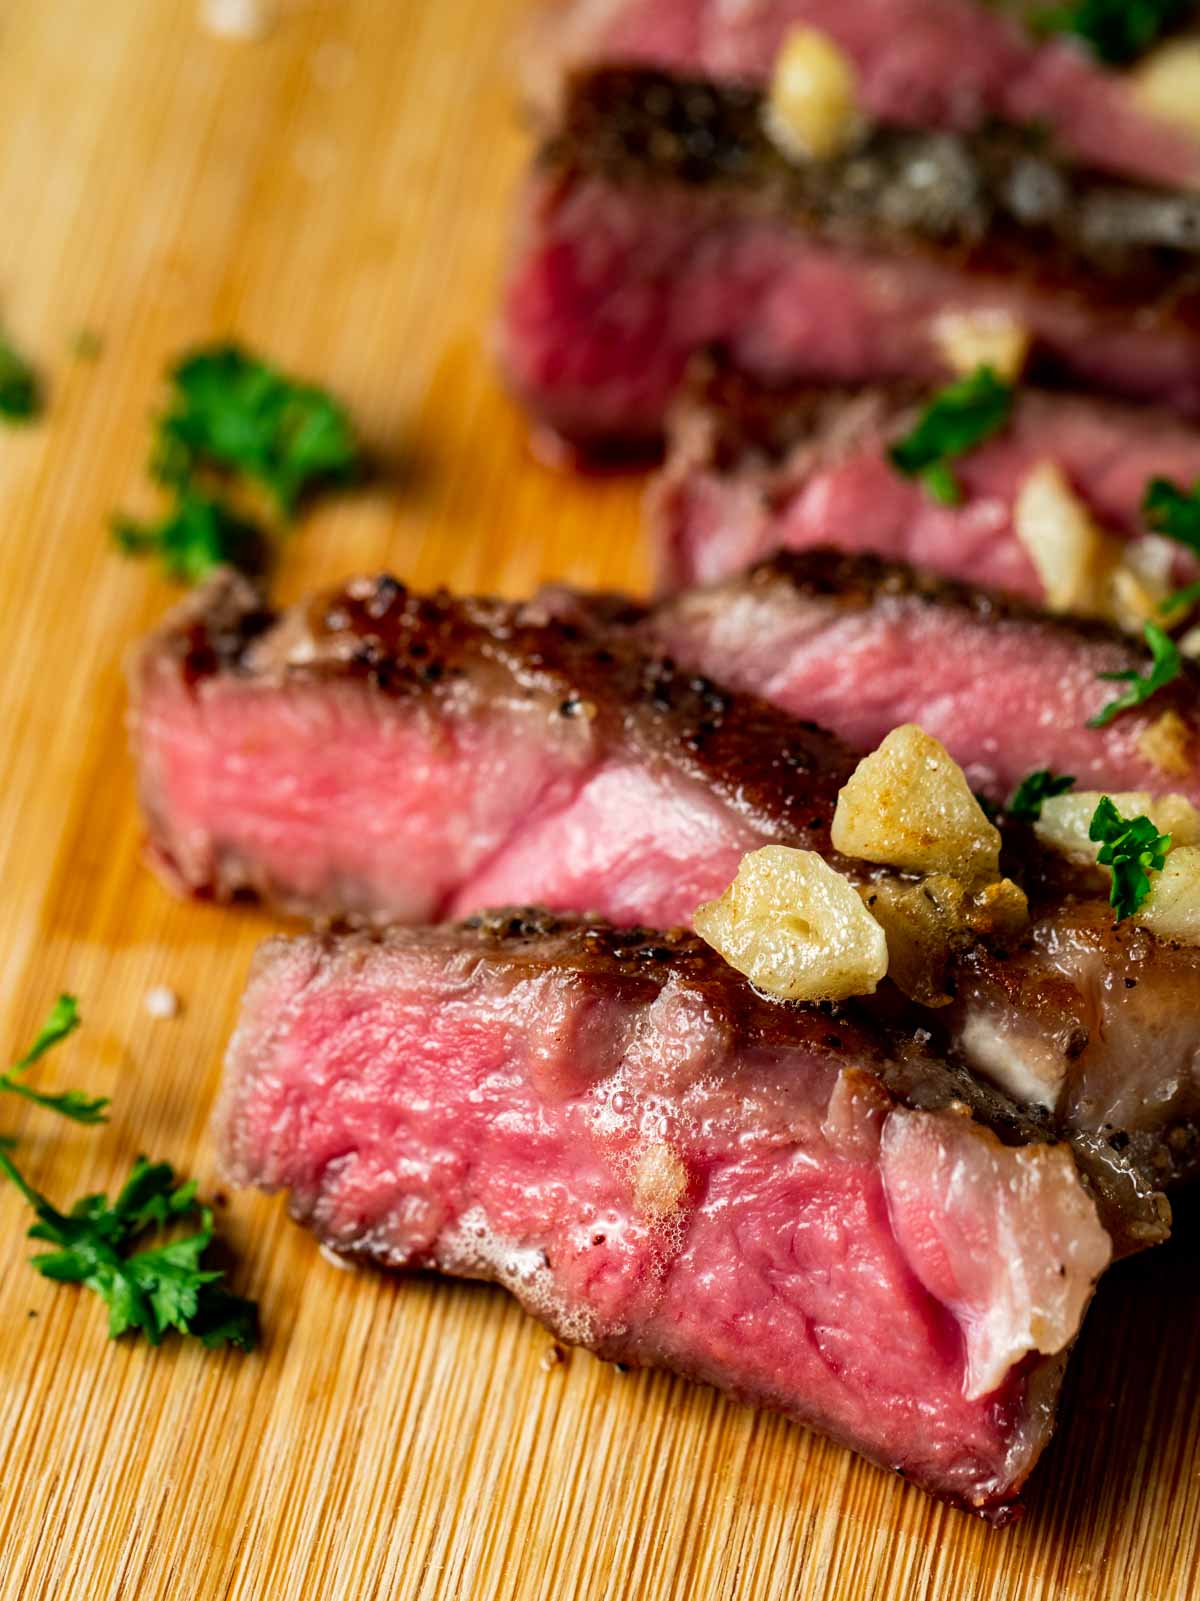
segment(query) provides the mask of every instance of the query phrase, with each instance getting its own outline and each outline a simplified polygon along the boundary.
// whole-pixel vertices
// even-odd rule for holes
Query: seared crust
[[[791,163],[763,132],[763,94],[755,88],[673,76],[660,71],[610,68],[579,75],[569,85],[561,132],[542,153],[547,168],[598,172],[617,182],[669,182],[721,192],[736,191],[791,216],[831,241],[862,245],[886,242],[952,259],[958,267],[1059,287],[1076,287],[1085,274],[1088,298],[1133,308],[1164,326],[1200,327],[1200,197],[1121,182],[1062,165],[1032,132],[998,127],[972,135],[877,127],[859,148],[825,162]]]
[[[630,743],[716,791],[741,813],[785,837],[805,841],[828,854],[828,828],[837,794],[856,761],[837,739],[750,696],[734,694],[643,649],[631,635],[607,637],[544,606],[492,599],[416,594],[388,575],[358,578],[280,615],[265,610],[260,591],[236,574],[221,573],[173,614],[144,647],[136,677],[164,669],[179,673],[193,691],[224,673],[269,687],[306,682],[353,682],[390,701],[428,702],[432,707],[462,712],[504,696],[544,701],[549,717],[587,720],[599,742]]]
[[[828,546],[799,551],[781,551],[752,567],[744,580],[730,581],[739,588],[743,582],[767,591],[777,585],[796,595],[832,602],[845,611],[864,611],[882,599],[910,600],[963,614],[981,622],[1019,624],[1077,645],[1102,645],[1121,654],[1118,669],[1146,670],[1146,650],[1122,630],[1101,620],[1050,614],[1021,597],[976,587],[906,563],[891,561],[868,553],[846,554]],[[1165,708],[1173,698],[1183,706],[1194,709],[1200,689],[1200,666],[1185,658],[1179,679],[1155,695],[1155,708]]]

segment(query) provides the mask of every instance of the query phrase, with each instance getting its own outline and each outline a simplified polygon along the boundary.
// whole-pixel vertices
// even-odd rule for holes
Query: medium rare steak
[[[1065,392],[1018,389],[1009,425],[954,463],[962,498],[955,506],[938,503],[921,483],[901,474],[888,459],[888,448],[910,432],[929,396],[903,386],[854,392],[756,386],[721,362],[697,362],[671,420],[668,458],[650,497],[649,518],[661,588],[671,589],[730,577],[777,550],[828,545],[930,566],[944,575],[1042,600],[1043,584],[1013,528],[1013,506],[1028,474],[1042,461],[1055,463],[1103,527],[1135,541],[1146,538],[1140,510],[1148,483],[1159,477],[1187,486],[1200,480],[1200,432],[1163,411]],[[1179,547],[1173,569],[1180,584],[1196,576]]]
[[[557,1335],[612,1360],[669,1367],[810,1425],[932,1491],[997,1522],[1006,1519],[1050,1432],[1063,1361],[1112,1246],[1073,1151],[930,1055],[919,1038],[892,1040],[848,1010],[767,1003],[693,935],[636,932],[520,912],[427,930],[270,940],[258,954],[228,1058],[217,1127],[223,1163],[232,1182],[289,1192],[291,1211],[333,1249],[389,1265],[498,1280]]]
[[[891,729],[912,721],[942,741],[967,773],[973,788],[1003,806],[1023,778],[1039,767],[1073,775],[1084,790],[1180,792],[1200,807],[1200,668],[1187,661],[1179,678],[1143,706],[1098,729],[1086,724],[1114,695],[1100,673],[1147,670],[1145,647],[1105,623],[1050,617],[1021,601],[946,580],[903,564],[819,549],[781,554],[737,578],[663,601],[635,625],[641,637],[664,649],[686,669],[719,674],[728,687],[761,696],[797,716],[819,722],[855,749],[874,749]],[[1169,712],[1177,736],[1164,756],[1149,736]]]
[[[1030,330],[1033,371],[1200,415],[1200,197],[1132,187],[1060,170],[1024,135],[1004,130],[975,136],[882,131],[850,156],[819,163],[792,164],[766,139],[757,91],[613,69],[578,80],[568,101],[562,132],[541,154],[527,194],[502,316],[502,356],[510,381],[537,417],[568,438],[590,447],[657,438],[689,357],[707,344],[721,344],[738,367],[761,381],[859,384],[900,380],[941,381],[947,372],[936,329],[946,312],[1005,312]]]
[[[428,921],[526,897],[565,910],[666,927],[687,923],[696,907],[725,890],[745,852],[771,842],[812,848],[861,881],[876,870],[832,855],[828,836],[837,794],[857,760],[833,735],[641,652],[629,626],[596,628],[589,614],[565,621],[551,605],[416,596],[390,578],[362,579],[272,618],[252,586],[227,573],[188,600],[143,647],[133,666],[133,732],[153,860],[177,888],[222,898],[250,890],[289,910],[346,914],[368,921]],[[1093,1097],[1089,1085],[1124,1083],[1122,1140],[1134,1133],[1164,1179],[1186,1176],[1200,1157],[1200,952],[1114,923],[1095,886],[1062,877],[1024,838],[1012,869],[1031,889],[1033,919],[1023,939],[971,950],[971,1004],[920,1014],[930,1027],[951,1028],[985,1072],[1020,1080],[1022,1097],[1108,1133],[1107,1092]],[[1135,986],[1139,1011],[1160,1024],[1153,1051],[1120,1027]]]
[[[883,123],[970,131],[998,120],[1045,128],[1065,153],[1089,165],[1146,180],[1182,186],[1200,186],[1200,138],[1156,116],[1140,98],[1130,75],[1104,66],[1072,40],[1040,38],[1020,25],[1020,8],[962,0],[760,0],[736,5],[724,0],[562,0],[546,10],[528,49],[526,79],[530,99],[544,119],[551,122],[559,111],[566,78],[581,68],[618,64],[648,66],[732,83],[766,83],[788,30],[803,25],[830,35],[855,64],[863,113]]]

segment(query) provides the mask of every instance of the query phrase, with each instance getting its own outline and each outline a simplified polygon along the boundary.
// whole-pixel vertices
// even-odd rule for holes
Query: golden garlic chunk
[[[891,732],[874,753],[862,760],[840,793],[831,831],[834,848],[846,855],[914,872],[950,874],[967,882],[999,876],[1000,833],[985,816],[962,771],[940,742],[912,723]]]
[[[765,994],[801,1001],[837,1000],[873,993],[887,973],[888,958],[886,937],[850,882],[814,852],[780,846],[766,846],[743,857],[734,881],[719,899],[699,907],[692,922],[697,933]]]
[[[1163,870],[1152,877],[1151,892],[1135,916],[1137,924],[1148,929],[1160,938],[1178,940],[1189,943],[1200,943],[1200,846],[1186,845],[1168,852]]]
[[[848,148],[857,136],[860,125],[857,103],[857,76],[852,62],[829,35],[815,28],[799,26],[788,30],[776,58],[763,121],[769,139],[787,156],[796,161],[827,160]]]

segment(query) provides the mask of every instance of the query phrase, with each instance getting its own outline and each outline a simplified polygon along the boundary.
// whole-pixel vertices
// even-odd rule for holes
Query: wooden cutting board
[[[636,478],[573,478],[536,464],[488,356],[509,199],[528,147],[513,110],[511,40],[523,14],[516,0],[292,0],[263,40],[235,44],[200,29],[194,0],[9,0],[0,10],[0,319],[44,369],[50,406],[38,427],[0,433],[0,1061],[26,1041],[60,988],[80,995],[87,1025],[43,1070],[44,1081],[112,1093],[115,1115],[106,1129],[76,1130],[0,1097],[28,1176],[60,1200],[116,1184],[141,1150],[218,1185],[205,1129],[240,988],[265,916],[175,903],[144,870],[123,733],[122,655],[173,597],[155,573],[113,554],[105,529],[114,508],[146,509],[147,420],[165,364],[191,342],[230,332],[344,395],[385,471],[379,483],[312,516],[285,552],[284,593],[384,564],[414,581],[520,593],[545,577],[613,585],[645,582]],[[550,1339],[497,1290],[336,1270],[270,1199],[236,1194],[222,1211],[241,1289],[260,1297],[266,1344],[253,1358],[107,1341],[95,1298],[41,1281],[26,1265],[25,1210],[7,1187],[0,1197],[0,1595],[18,1601],[427,1598],[968,1598],[1163,1601],[1197,1595],[1200,1512],[1197,1253],[1179,1245],[1110,1276],[1083,1337],[1058,1439],[1037,1474],[1024,1524],[997,1534],[799,1430],[663,1376],[624,1374],[579,1352],[553,1364]],[[184,999],[178,1020],[153,1021],[144,996],[165,983]],[[94,360],[74,350],[81,329],[103,340]]]

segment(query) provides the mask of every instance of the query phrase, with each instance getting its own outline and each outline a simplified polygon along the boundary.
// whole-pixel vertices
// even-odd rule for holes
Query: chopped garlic
[[[764,127],[771,141],[790,158],[801,161],[829,159],[851,146],[858,134],[857,83],[854,65],[830,36],[815,28],[795,27],[788,31],[776,56],[769,95],[763,113]]]
[[[1052,611],[1104,618],[1131,632],[1140,633],[1148,620],[1160,620],[1159,606],[1169,591],[1169,573],[1153,571],[1146,557],[1100,529],[1056,463],[1045,459],[1030,470],[1018,493],[1014,509],[1014,530],[1044,585],[1046,606]]]
[[[1152,877],[1150,894],[1136,914],[1136,922],[1160,937],[1200,943],[1200,848],[1193,844],[1173,849],[1167,855],[1163,869]]]
[[[832,825],[833,846],[846,855],[917,872],[950,873],[969,882],[999,875],[1000,835],[984,814],[962,771],[941,743],[912,723],[892,731],[873,754],[862,760],[840,793]]]
[[[883,930],[870,914],[852,885],[814,852],[769,845],[743,857],[734,881],[720,898],[697,909],[693,922],[697,933],[759,988],[770,994],[803,1001],[836,1000],[874,992],[887,971],[887,946]]]
[[[1014,531],[1037,571],[1044,587],[1046,604],[1051,611],[1100,615],[1113,564],[1112,542],[1103,535],[1055,462],[1039,461],[1022,483],[1014,507]]]
[[[953,372],[964,377],[969,376],[982,366],[989,366],[1000,379],[1013,383],[1019,378],[1027,360],[1031,341],[1029,329],[1006,310],[984,310],[944,312],[937,318],[934,328],[934,338],[940,354]]]
[[[1034,828],[1039,839],[1051,848],[1080,861],[1095,862],[1100,844],[1089,839],[1089,832],[1094,815],[1103,796],[1102,792],[1075,791],[1046,799]],[[1182,794],[1153,795],[1148,792],[1120,792],[1108,796],[1122,817],[1148,816],[1160,833],[1170,834],[1174,846],[1200,845],[1200,813]]]
[[[952,1001],[946,971],[951,953],[979,935],[1009,937],[1021,930],[1029,919],[1026,894],[1008,878],[972,890],[950,874],[930,874],[917,882],[892,878],[877,879],[859,888],[865,904],[884,929],[888,948],[888,976],[901,992],[919,1004],[936,1008]]]
[[[1193,739],[1190,729],[1178,712],[1170,709],[1165,711],[1137,737],[1137,748],[1144,758],[1159,771],[1169,776],[1186,777],[1191,773],[1194,765]]]
[[[1135,74],[1135,96],[1147,111],[1191,134],[1200,135],[1200,39],[1184,38],[1162,45],[1141,63]]]

